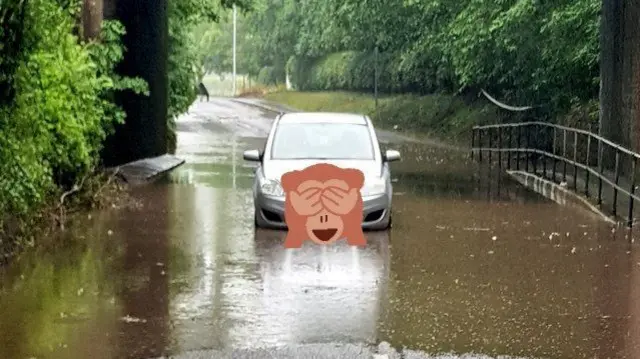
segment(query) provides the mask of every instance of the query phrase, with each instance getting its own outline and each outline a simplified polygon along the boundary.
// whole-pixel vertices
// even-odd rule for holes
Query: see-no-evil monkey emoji
[[[345,169],[329,164],[316,164],[299,171],[292,171],[284,174],[281,179],[281,183],[286,195],[284,216],[288,227],[288,232],[284,243],[286,248],[300,248],[305,240],[311,240],[319,244],[330,244],[344,237],[350,245],[365,246],[366,242],[362,228],[363,204],[360,191],[364,183],[364,176],[362,172],[356,169]]]

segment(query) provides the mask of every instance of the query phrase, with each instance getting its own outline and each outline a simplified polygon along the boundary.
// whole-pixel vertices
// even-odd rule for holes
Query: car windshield
[[[374,151],[369,129],[366,125],[342,123],[281,123],[276,130],[271,152],[271,158],[277,160],[300,159],[339,159],[374,160]]]

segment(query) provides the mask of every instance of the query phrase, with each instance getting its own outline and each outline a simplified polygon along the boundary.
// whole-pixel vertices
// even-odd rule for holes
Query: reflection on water
[[[122,315],[133,320],[121,320],[118,331],[119,339],[119,358],[136,358],[162,355],[169,344],[169,275],[172,265],[169,260],[169,239],[167,235],[168,226],[167,187],[155,186],[144,196],[152,199],[145,204],[144,219],[140,218],[140,211],[132,212],[118,219],[117,234],[126,248],[120,263],[121,278],[123,282],[119,289]]]
[[[0,309],[2,313],[0,324],[0,358],[26,358],[30,357],[65,358],[75,355],[79,357],[111,358],[117,355],[116,350],[95,344],[110,340],[109,335],[114,332],[118,324],[119,309],[115,283],[109,280],[114,261],[112,255],[123,250],[118,244],[107,241],[106,228],[100,222],[94,227],[68,234],[78,239],[71,246],[58,248],[54,251],[33,253],[22,257],[10,267],[2,269],[0,277]]]
[[[141,358],[192,349],[275,345],[333,340],[374,341],[380,292],[383,288],[388,239],[386,235],[372,234],[368,248],[355,250],[345,244],[329,248],[312,245],[291,253],[283,247],[283,232],[259,231],[254,234],[248,189],[229,190],[209,187],[169,185],[148,187],[136,193],[144,200],[142,209],[123,211],[102,220],[94,248],[82,248],[75,252],[61,251],[34,264],[34,269],[20,268],[25,280],[7,273],[3,286],[2,305],[0,309],[7,319],[0,324],[0,335],[7,344],[0,347],[0,358],[40,357],[63,358]]]
[[[358,342],[370,342],[376,339],[376,323],[380,309],[380,294],[386,287],[388,253],[387,249],[389,239],[387,233],[367,233],[369,244],[365,249],[349,246],[344,242],[328,247],[307,243],[300,250],[282,249],[283,233],[273,231],[259,230],[257,236],[261,239],[258,246],[265,249],[264,261],[261,270],[264,283],[261,306],[266,312],[263,318],[267,320],[264,326],[287,328],[294,343],[309,343],[335,341]]]
[[[174,336],[180,344],[174,349],[179,350],[229,346],[240,347],[277,345],[292,343],[324,341],[333,338],[371,341],[375,338],[376,316],[380,286],[384,281],[385,253],[379,250],[388,242],[387,235],[371,235],[372,245],[356,252],[347,245],[325,248],[315,245],[309,246],[297,251],[287,251],[282,244],[285,232],[260,230],[254,233],[250,189],[240,189],[236,191],[197,186],[193,187],[171,186],[175,201],[175,213],[190,219],[184,220],[176,219],[173,223],[197,229],[194,233],[186,228],[172,240],[192,257],[192,268],[180,277],[171,279],[173,283],[181,283],[180,292],[173,300]],[[345,324],[328,326],[326,321],[343,321],[344,317],[354,313],[361,313]]]
[[[629,333],[638,333],[638,305],[636,283],[631,280],[639,275],[638,250],[605,223],[593,217],[545,200],[507,201],[508,196],[499,195],[500,200],[480,195],[492,181],[465,195],[437,194],[432,186],[418,196],[397,196],[394,200],[395,213],[393,239],[402,243],[393,247],[389,304],[381,323],[381,338],[396,344],[435,353],[452,351],[458,353],[477,352],[495,355],[505,354],[532,357],[585,358],[637,358],[640,338]],[[470,186],[471,182],[459,181],[458,188]],[[403,188],[401,173],[398,188]]]

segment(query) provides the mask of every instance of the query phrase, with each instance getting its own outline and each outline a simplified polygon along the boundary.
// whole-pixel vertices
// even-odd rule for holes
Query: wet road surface
[[[282,245],[284,232],[253,229],[251,190],[253,168],[242,161],[242,150],[261,147],[274,114],[225,99],[213,98],[210,103],[198,102],[178,123],[178,155],[188,161],[160,183],[133,190],[139,204],[135,208],[93,213],[64,235],[69,244],[43,253],[30,253],[0,272],[0,358],[154,358],[171,355],[179,358],[371,358],[380,342],[388,342],[406,358],[435,358],[438,353],[454,353],[446,358],[483,358],[500,355],[531,358],[640,358],[640,252],[591,213],[561,206],[525,190],[503,177],[482,175],[465,153],[448,151],[417,143],[393,143],[397,138],[388,133],[383,137],[403,153],[403,161],[392,165],[394,181],[394,228],[388,232],[369,232],[367,248],[354,249],[343,243],[323,248],[308,241],[302,249],[286,250]]]

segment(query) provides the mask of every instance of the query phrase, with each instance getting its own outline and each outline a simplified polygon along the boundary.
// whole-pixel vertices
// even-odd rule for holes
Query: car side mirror
[[[400,160],[401,158],[400,152],[395,150],[386,150],[383,160],[387,162],[392,162]]]
[[[260,162],[262,159],[262,155],[259,150],[245,150],[243,154],[243,159],[247,161],[256,162]]]

